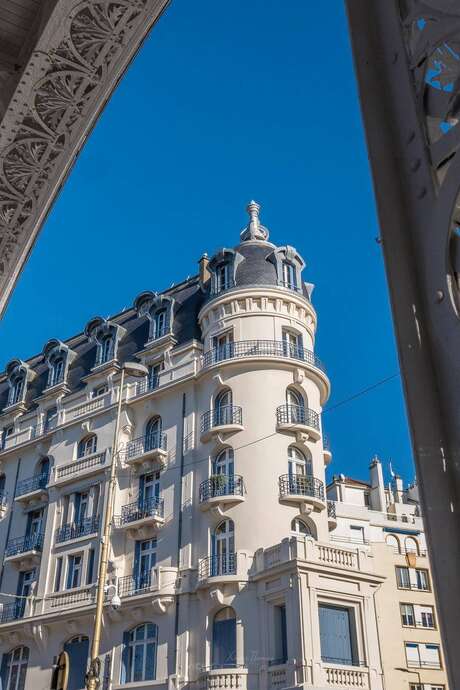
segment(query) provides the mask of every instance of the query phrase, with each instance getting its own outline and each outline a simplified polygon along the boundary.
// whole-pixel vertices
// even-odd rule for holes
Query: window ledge
[[[131,689],[147,687],[145,686],[153,687],[161,685],[164,685],[168,683],[168,678],[157,680],[151,680],[134,682],[118,684],[114,683],[112,685],[112,690],[122,690],[125,688],[133,688]]]

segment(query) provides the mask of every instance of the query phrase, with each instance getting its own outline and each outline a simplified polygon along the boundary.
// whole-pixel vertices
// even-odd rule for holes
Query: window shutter
[[[138,506],[142,509],[144,502],[144,497],[145,479],[145,475],[141,475],[139,478],[139,491],[138,502]]]
[[[130,676],[129,661],[129,642],[130,632],[123,632],[123,643],[122,656],[121,671],[120,682],[123,684],[127,683]]]
[[[67,690],[78,690],[85,687],[85,677],[88,661],[89,645],[89,641],[87,638],[77,642],[69,642],[64,645],[64,650],[69,654],[69,674]]]
[[[323,660],[328,661],[332,661],[351,665],[353,660],[349,610],[345,609],[326,606],[320,606],[319,611],[321,652]]]
[[[8,673],[9,667],[10,653],[4,653],[2,656],[2,660],[1,664],[0,673],[1,686],[2,690],[7,690]]]

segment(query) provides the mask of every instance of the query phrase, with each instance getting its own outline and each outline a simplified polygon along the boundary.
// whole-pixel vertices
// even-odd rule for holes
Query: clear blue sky
[[[195,272],[201,253],[235,245],[246,220],[245,205],[251,197],[262,203],[262,219],[275,243],[295,245],[307,262],[305,278],[316,285],[313,300],[319,315],[317,352],[326,363],[333,387],[331,406],[399,370],[398,365],[381,250],[375,239],[379,233],[342,0],[325,3],[296,0],[238,0],[230,2],[174,0],[148,39],[100,119],[50,215],[24,271],[0,328],[0,368],[14,357],[26,358],[40,351],[50,336],[64,339],[82,330],[92,315],[109,316],[130,305],[141,290],[161,290]],[[334,453],[331,470],[366,478],[368,462],[375,452],[385,461],[392,457],[395,468],[409,480],[414,476],[400,383],[398,377],[359,398],[324,414]]]

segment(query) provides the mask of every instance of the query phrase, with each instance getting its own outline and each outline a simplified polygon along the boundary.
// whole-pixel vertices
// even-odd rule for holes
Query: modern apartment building
[[[370,485],[335,479],[326,490],[325,470],[332,456],[323,433],[321,413],[330,393],[330,381],[314,350],[317,317],[311,301],[312,286],[303,280],[304,260],[292,246],[274,246],[259,219],[259,205],[248,204],[249,220],[237,246],[200,259],[198,275],[162,293],[146,292],[137,297],[132,307],[111,318],[91,318],[84,331],[65,342],[50,340],[35,358],[11,361],[0,380],[1,476],[0,548],[4,556],[0,579],[0,642],[2,690],[44,690],[51,687],[57,655],[66,650],[70,660],[69,690],[83,688],[94,616],[101,538],[110,469],[115,462],[116,486],[112,526],[101,655],[103,688],[240,688],[244,690],[282,690],[286,688],[392,690],[444,690],[445,676],[436,665],[427,670],[440,636],[428,626],[410,625],[428,619],[433,602],[421,522],[409,492],[399,501],[374,479],[381,465],[374,463]],[[145,364],[150,374],[140,381],[127,375],[121,391],[122,368],[129,360]],[[114,439],[117,402],[122,395],[120,434]],[[421,681],[406,671],[421,667]]]

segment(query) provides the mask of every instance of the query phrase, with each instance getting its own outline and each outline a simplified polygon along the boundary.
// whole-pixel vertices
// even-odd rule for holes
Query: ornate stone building
[[[259,219],[259,206],[253,201],[248,207],[250,218],[237,247],[200,259],[200,274],[160,294],[148,291],[138,296],[132,307],[109,319],[94,317],[82,332],[65,342],[50,340],[35,358],[10,362],[0,380],[0,426],[2,430],[0,547],[2,551],[0,634],[3,690],[44,690],[51,687],[57,656],[65,649],[70,659],[69,690],[82,689],[93,622],[102,523],[107,506],[107,482],[111,464],[116,463],[116,484],[104,618],[101,661],[104,688],[196,687],[277,690],[293,687],[386,690],[379,597],[389,576],[381,562],[393,555],[395,532],[407,529],[406,519],[383,486],[360,486],[363,504],[358,517],[349,512],[346,481],[334,480],[326,493],[325,469],[332,457],[322,429],[321,414],[331,387],[323,365],[315,353],[316,314],[311,301],[312,286],[303,280],[304,260],[292,246],[274,246]],[[120,392],[121,369],[126,361],[138,361],[149,369],[145,380],[127,378]],[[122,395],[120,435],[113,443],[117,400]],[[416,544],[421,553],[424,548],[421,519],[416,517],[418,528]],[[418,576],[410,572],[401,582],[412,584]],[[416,690],[409,675],[401,687]],[[423,690],[440,687],[427,678]],[[414,515],[416,502],[405,510]],[[399,617],[392,622],[399,632]]]

